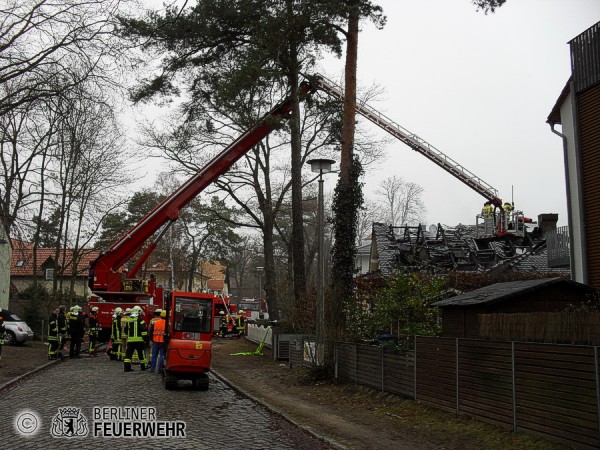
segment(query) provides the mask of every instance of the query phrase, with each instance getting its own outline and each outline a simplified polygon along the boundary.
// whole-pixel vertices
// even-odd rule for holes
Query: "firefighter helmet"
[[[92,313],[93,312],[96,312],[100,309],[96,306],[95,306],[91,308]]]
[[[161,318],[165,318],[166,316],[166,310],[161,310],[160,315]]]
[[[142,308],[138,305],[136,305],[130,310],[133,312],[141,312]]]
[[[131,314],[132,310],[131,308],[126,308],[125,313],[126,314]]]
[[[224,315],[225,313],[226,312],[222,310],[218,313],[221,315]]]
[[[117,314],[121,314],[123,311],[121,307],[117,307],[115,310],[116,315]]]
[[[244,313],[243,309],[242,311],[241,309],[238,313],[239,315],[243,315]]]

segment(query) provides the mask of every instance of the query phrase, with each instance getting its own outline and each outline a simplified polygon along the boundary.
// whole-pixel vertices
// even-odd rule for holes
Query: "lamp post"
[[[316,350],[317,364],[323,364],[322,357],[324,354],[324,299],[325,273],[324,231],[323,174],[331,172],[331,167],[336,161],[328,159],[312,159],[307,162],[311,167],[311,172],[319,174],[317,227],[318,231],[318,280],[317,300],[316,323]]]
[[[257,298],[259,301],[260,303],[261,295],[261,287],[262,275],[264,268],[265,267],[256,267],[257,272],[259,277],[258,291],[258,295]]]

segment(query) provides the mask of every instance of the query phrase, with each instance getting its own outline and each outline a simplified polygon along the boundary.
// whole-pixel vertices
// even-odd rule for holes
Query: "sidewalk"
[[[353,384],[340,384],[330,380],[315,381],[303,370],[289,369],[286,361],[274,361],[270,350],[266,348],[263,356],[234,356],[230,353],[254,351],[258,345],[242,339],[221,339],[213,342],[212,371],[220,378],[259,403],[263,404],[299,426],[312,432],[335,448],[372,449],[532,449],[548,450],[565,448],[560,445],[520,433],[513,433],[464,417],[439,411],[396,396]]]

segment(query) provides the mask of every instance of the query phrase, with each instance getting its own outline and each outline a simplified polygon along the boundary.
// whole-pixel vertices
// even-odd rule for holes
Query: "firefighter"
[[[238,312],[238,316],[236,320],[236,328],[238,336],[243,336],[245,331],[245,319],[244,312],[245,311],[241,310]]]
[[[485,219],[486,219],[490,218],[493,212],[493,208],[490,201],[486,201],[484,204],[483,208],[482,206],[481,216]]]
[[[145,344],[148,335],[146,325],[141,315],[141,309],[139,306],[135,306],[132,310],[131,314],[125,325],[124,331],[127,341],[126,351],[124,360],[124,372],[128,372],[132,371],[132,359],[134,352],[136,353],[140,363],[140,367],[142,371],[147,370],[147,361],[145,351]]]
[[[166,311],[162,310],[158,319],[153,323],[152,346],[152,353],[149,371],[150,373],[159,372],[162,370],[164,355],[164,349],[166,329]]]
[[[99,308],[95,305],[91,310],[90,314],[87,319],[88,324],[88,328],[89,346],[88,352],[90,356],[96,356],[96,346],[98,339],[99,330],[98,329],[98,314]]]
[[[67,326],[66,309],[65,305],[60,305],[59,308],[58,320],[59,336],[59,352],[58,356],[62,358],[65,344],[68,339],[67,334]]]
[[[502,209],[504,213],[505,227],[506,230],[511,229],[513,228],[512,219],[511,220],[512,214],[513,209],[514,211],[514,206],[510,203],[509,202],[505,202]]]
[[[486,201],[482,209],[481,215],[483,219],[484,227],[484,234],[492,234],[493,232],[494,224],[493,226],[494,220],[494,207],[490,201]]]
[[[122,314],[122,308],[118,307],[113,312],[111,323],[111,339],[109,347],[107,350],[107,354],[111,360],[122,361],[122,340],[121,342],[122,334],[121,322]]]
[[[83,339],[84,333],[84,324],[83,317],[80,313],[80,307],[76,305],[70,308],[70,313],[68,321],[68,328],[71,342],[70,346],[69,355],[70,358],[80,358],[81,344]]]
[[[125,331],[125,327],[131,315],[131,308],[126,308],[121,317],[121,331],[122,329],[121,336],[121,360],[123,360],[124,355],[125,355],[127,343],[127,337],[124,331]]]
[[[226,331],[225,312],[226,311],[220,311],[219,314],[220,319],[219,324],[219,333],[220,337],[224,337]]]
[[[154,324],[160,319],[162,310],[158,309],[154,311],[154,316],[150,321],[148,328],[148,339],[150,344],[152,344],[153,340],[153,336]]]
[[[51,360],[58,359],[59,357],[60,336],[59,329],[59,308],[54,308],[49,318],[48,325],[48,359]]]

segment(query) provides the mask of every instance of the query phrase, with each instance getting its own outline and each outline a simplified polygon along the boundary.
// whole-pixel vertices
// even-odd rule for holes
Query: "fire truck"
[[[238,312],[243,311],[243,315],[248,319],[258,320],[259,319],[269,320],[269,315],[266,303],[266,301],[253,298],[243,298],[237,305]]]
[[[493,187],[442,152],[431,144],[402,126],[367,104],[356,104],[356,111],[371,122],[402,142],[434,163],[482,196],[491,204],[493,210],[490,219],[483,214],[476,214],[476,239],[487,240],[521,238],[525,236],[525,223],[533,223],[532,219],[524,216],[522,211],[514,209],[513,203],[503,202],[498,196],[498,191]],[[341,87],[321,74],[309,75],[303,74],[310,82],[314,89],[322,91],[335,98],[343,100],[343,92]]]
[[[292,102],[291,96],[277,105],[253,126],[217,155],[173,193],[167,197],[134,226],[90,263],[88,284],[93,294],[87,307],[99,306],[99,316],[104,338],[109,334],[112,314],[116,307],[124,308],[139,305],[148,319],[157,308],[167,309],[165,367],[162,377],[166,388],[172,390],[180,379],[191,380],[198,389],[208,389],[208,375],[211,357],[211,338],[213,333],[216,298],[213,294],[185,293],[176,291],[166,292],[153,277],[146,279],[139,276],[140,270],[164,235],[180,216],[182,209],[253,147],[276,128],[281,120],[291,116]],[[306,81],[299,85],[299,98],[303,99],[314,88]],[[133,264],[123,267],[133,259]]]

